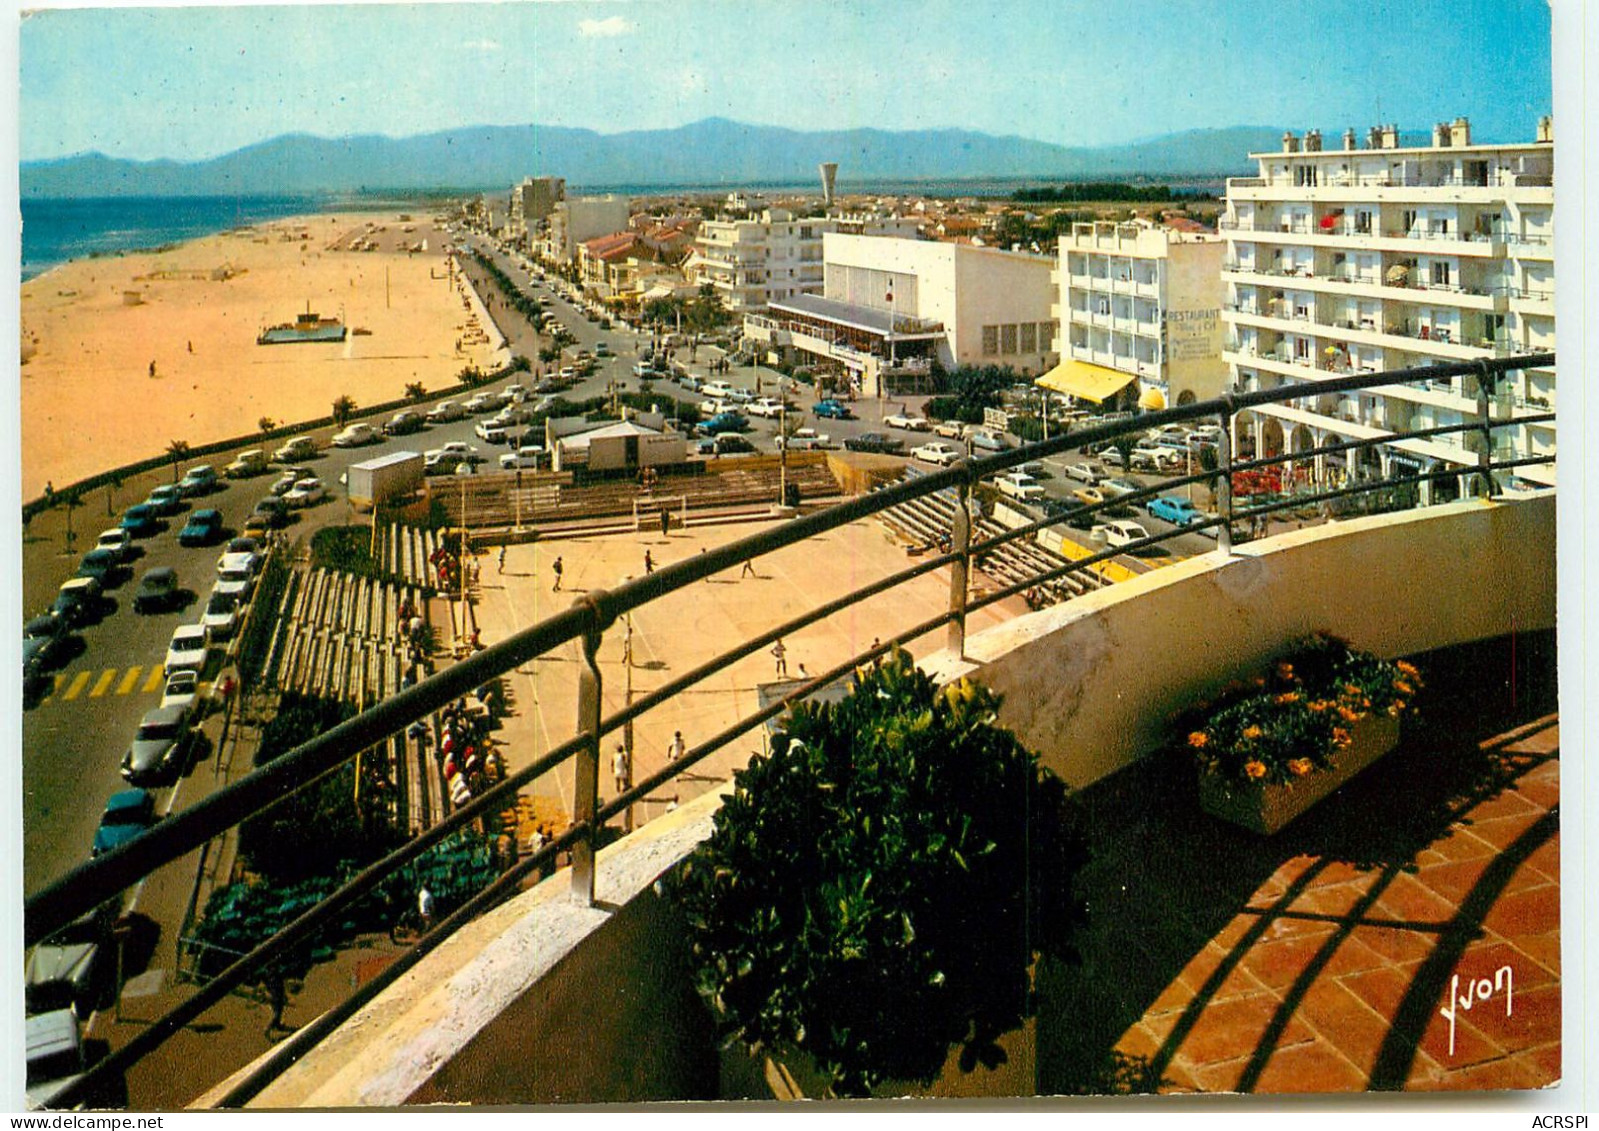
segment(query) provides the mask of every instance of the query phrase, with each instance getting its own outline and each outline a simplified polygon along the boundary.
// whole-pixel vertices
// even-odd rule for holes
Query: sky
[[[201,160],[285,133],[410,135],[470,125],[539,123],[612,132],[671,127],[713,116],[802,129],[958,127],[1070,145],[1115,144],[1188,128],[1260,125],[1337,130],[1392,120],[1411,130],[1465,114],[1481,140],[1530,140],[1537,115],[1550,112],[1550,10],[1544,0],[730,0],[529,0],[520,3],[468,4],[69,8],[28,12],[21,21],[19,156],[30,161],[94,151],[129,159]]]

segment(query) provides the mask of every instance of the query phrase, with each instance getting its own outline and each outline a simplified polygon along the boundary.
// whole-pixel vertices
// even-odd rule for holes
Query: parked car
[[[282,499],[269,496],[257,502],[245,524],[246,534],[256,530],[264,531],[285,526],[288,521],[288,508]]]
[[[98,619],[102,611],[102,584],[93,577],[75,577],[61,584],[50,611],[67,624],[73,626],[89,623]]]
[[[272,496],[282,496],[290,490],[302,479],[311,477],[315,474],[307,467],[295,466],[286,469],[268,490]]]
[[[854,416],[849,408],[842,402],[832,399],[825,399],[816,403],[813,407],[812,412],[817,418],[845,420],[850,419]]]
[[[512,383],[499,390],[496,396],[498,404],[502,407],[513,404],[518,404],[527,399],[531,392],[526,385],[518,383]]]
[[[703,436],[713,436],[726,432],[740,432],[748,429],[749,425],[745,417],[739,412],[727,410],[717,413],[696,426],[696,432]]]
[[[965,454],[961,450],[949,444],[941,442],[931,442],[911,450],[912,457],[942,466],[946,466],[961,458]]]
[[[283,496],[283,502],[292,509],[304,508],[321,502],[327,498],[327,492],[320,479],[309,477],[301,480]]]
[[[747,440],[733,431],[705,437],[699,440],[696,448],[697,454],[704,456],[725,456],[752,453],[757,449]]]
[[[929,431],[931,426],[929,421],[923,417],[900,413],[895,413],[884,418],[884,424],[891,427],[914,431]]]
[[[1191,502],[1184,498],[1172,496],[1159,496],[1149,501],[1147,511],[1151,517],[1160,519],[1174,525],[1185,526],[1198,521],[1200,516]]]
[[[133,598],[133,608],[136,613],[145,613],[161,611],[172,606],[179,599],[178,579],[175,570],[170,567],[155,567],[145,573]]]
[[[213,467],[209,465],[197,465],[188,469],[177,486],[181,496],[190,497],[209,493],[218,487],[219,479]]]
[[[97,538],[95,548],[112,552],[116,554],[119,560],[125,561],[132,557],[134,548],[132,543],[132,539],[128,531],[120,527],[116,527],[101,532]]]
[[[229,479],[248,478],[265,472],[268,467],[268,460],[265,451],[261,449],[251,449],[240,452],[238,456],[224,468],[224,476]]]
[[[459,403],[445,400],[437,403],[426,414],[426,420],[430,423],[446,423],[462,419],[465,414],[463,408]]]
[[[499,423],[494,420],[488,420],[477,423],[474,428],[475,434],[486,443],[498,445],[508,442],[508,437],[505,423]]]
[[[264,560],[264,548],[259,540],[250,536],[240,536],[230,540],[224,548],[223,554],[219,559],[219,569],[231,555],[246,555],[248,560],[244,563],[253,571],[258,570],[260,565]]]
[[[132,539],[142,538],[152,536],[161,529],[159,517],[155,509],[144,503],[140,503],[129,507],[120,520],[120,528],[126,531]]]
[[[200,624],[212,640],[225,640],[231,638],[237,627],[241,612],[239,594],[231,592],[218,592],[214,589],[200,618]]]
[[[167,677],[159,707],[181,707],[193,713],[197,705],[199,680],[198,672],[187,669],[179,669]]]
[[[946,438],[961,439],[964,435],[963,426],[961,422],[953,420],[938,421],[933,426],[933,431],[935,435]]]
[[[157,707],[145,714],[128,749],[122,759],[121,774],[130,784],[138,786],[161,783],[184,770],[194,751],[197,736],[189,724],[190,712],[182,707]]]
[[[164,674],[170,676],[174,671],[184,669],[203,671],[208,658],[210,645],[205,627],[201,624],[184,624],[175,629],[171,637],[164,664]]]
[[[1091,487],[1086,487],[1073,490],[1072,495],[1076,500],[1086,505],[1095,505],[1103,503],[1106,498],[1105,494],[1097,488]]]
[[[155,514],[165,516],[176,514],[183,509],[182,496],[176,484],[171,484],[154,487],[145,501]]]
[[[1106,498],[1115,498],[1144,490],[1143,486],[1135,480],[1124,478],[1110,478],[1101,480],[1098,486]]]
[[[720,399],[724,400],[729,398],[734,389],[729,381],[719,379],[706,382],[701,389],[701,393],[708,398]]]
[[[1041,500],[1045,495],[1044,488],[1030,476],[1022,472],[1014,471],[996,478],[995,485],[1001,493],[1015,499],[1026,501]]]
[[[393,415],[383,426],[384,435],[394,436],[411,434],[422,430],[427,424],[426,418],[421,412],[414,410],[401,410]]]
[[[203,509],[194,512],[178,535],[179,544],[183,546],[200,546],[212,544],[220,539],[222,531],[222,516],[219,510],[211,509]]]
[[[1084,462],[1080,462],[1066,467],[1064,472],[1067,477],[1084,483],[1091,487],[1097,485],[1103,476],[1101,470],[1095,465]]]
[[[1138,523],[1129,521],[1118,521],[1094,526],[1091,534],[1095,541],[1102,541],[1113,547],[1122,546],[1149,537],[1147,530]]]
[[[273,453],[273,461],[281,463],[293,463],[314,457],[318,451],[314,438],[308,435],[292,438]]]
[[[132,840],[156,822],[154,797],[145,789],[129,789],[115,794],[107,801],[94,837],[90,856],[98,856]]]
[[[466,401],[462,407],[464,412],[471,415],[477,415],[496,407],[497,403],[495,394],[489,391],[479,391]]]
[[[107,988],[110,966],[106,959],[112,952],[109,946],[113,903],[107,902],[40,941],[28,954],[25,966],[25,1010],[32,1015],[60,1009],[71,1009],[85,1018],[99,1005]]]
[[[1007,450],[1012,446],[1001,436],[982,429],[972,431],[969,435],[969,441],[974,449],[997,452]]]
[[[100,583],[103,589],[112,587],[119,579],[121,572],[121,558],[115,551],[95,548],[84,555],[76,572],[76,576],[82,578],[92,578]]]
[[[788,437],[779,436],[774,439],[777,449],[794,451],[831,449],[836,446],[828,435],[816,433],[814,429],[802,427],[794,430]]]
[[[543,448],[537,445],[525,445],[516,450],[499,455],[499,465],[502,470],[510,471],[538,469],[543,458]]]
[[[844,445],[847,450],[861,452],[870,452],[886,454],[898,454],[904,450],[904,441],[879,432],[866,432],[845,439]]]
[[[785,410],[785,404],[780,400],[768,397],[762,397],[749,405],[746,411],[752,416],[775,419],[782,415]]]
[[[729,402],[721,399],[707,399],[700,402],[695,407],[702,416],[712,416],[729,409]]]
[[[331,442],[333,446],[344,448],[379,442],[382,436],[370,423],[358,422],[347,426],[332,437]]]

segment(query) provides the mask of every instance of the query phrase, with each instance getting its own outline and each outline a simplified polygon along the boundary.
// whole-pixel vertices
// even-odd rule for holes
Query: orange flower
[[[1245,763],[1243,768],[1246,775],[1252,779],[1258,779],[1264,777],[1267,771],[1266,765],[1256,759]]]
[[[1346,684],[1343,688],[1343,693],[1348,696],[1354,697],[1362,694],[1360,687],[1353,684]]]
[[[1299,701],[1300,697],[1299,692],[1286,692],[1276,696],[1275,701],[1278,705],[1291,704]]]
[[[1316,700],[1307,704],[1308,709],[1315,713],[1322,713],[1328,710],[1333,704],[1327,700]]]
[[[1413,694],[1414,690],[1413,686],[1403,680],[1396,680],[1393,684],[1394,689],[1402,694]]]
[[[1188,744],[1196,749],[1205,747],[1209,741],[1208,735],[1204,732],[1192,732],[1188,737]]]
[[[1283,680],[1290,680],[1294,678],[1294,669],[1291,663],[1285,662],[1280,662],[1277,666],[1277,673],[1279,678]]]
[[[1335,745],[1341,749],[1349,747],[1352,742],[1352,738],[1349,732],[1343,728],[1339,727],[1334,727],[1332,731],[1332,738]]]
[[[1261,728],[1256,725],[1252,725],[1243,729],[1242,738],[1246,740],[1254,740],[1260,738],[1262,734]]]
[[[1296,776],[1303,776],[1309,773],[1312,767],[1310,760],[1306,758],[1290,759],[1286,764],[1290,772]]]
[[[1345,722],[1356,722],[1361,716],[1358,712],[1348,707],[1343,706],[1339,706],[1336,711]]]
[[[1417,668],[1413,665],[1406,661],[1400,660],[1395,663],[1395,667],[1402,673],[1407,676],[1415,676],[1419,673]]]

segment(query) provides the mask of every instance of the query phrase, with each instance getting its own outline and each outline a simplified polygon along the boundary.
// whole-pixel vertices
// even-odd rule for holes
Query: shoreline
[[[174,439],[193,446],[248,434],[268,418],[279,424],[325,416],[340,395],[365,405],[401,398],[411,382],[431,390],[455,384],[464,365],[489,366],[487,347],[470,341],[480,323],[447,266],[446,238],[423,213],[402,222],[396,208],[287,216],[146,250],[77,258],[52,267],[20,284],[22,495],[35,498],[47,483],[68,483],[163,453]],[[259,328],[292,319],[308,307],[342,317],[348,332],[343,342],[258,347]],[[371,241],[376,251],[351,251],[354,240]]]

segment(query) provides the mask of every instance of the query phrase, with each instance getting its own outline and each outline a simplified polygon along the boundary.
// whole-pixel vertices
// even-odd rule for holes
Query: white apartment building
[[[629,227],[629,200],[625,197],[607,195],[599,197],[570,198],[553,204],[549,215],[548,234],[541,251],[548,258],[564,263],[573,262],[580,244],[597,237],[623,231]]]
[[[1071,232],[1060,237],[1055,315],[1060,326],[1060,364],[1037,381],[1041,386],[1098,403],[1122,394],[1151,410],[1216,397],[1224,391],[1228,369],[1221,356],[1222,261],[1226,243],[1219,237],[1139,223],[1075,223]]]
[[[823,283],[820,294],[773,298],[766,313],[745,318],[746,339],[777,348],[792,348],[848,376],[858,392],[866,397],[927,389],[935,361],[945,369],[967,364],[1008,366],[1024,376],[1041,372],[1055,363],[1053,259],[997,249],[912,239],[827,233],[823,238]]]
[[[1224,357],[1237,390],[1304,384],[1304,400],[1240,414],[1235,426],[1246,450],[1289,454],[1316,446],[1480,419],[1476,377],[1429,381],[1356,394],[1317,395],[1314,384],[1329,377],[1553,350],[1555,341],[1552,126],[1546,117],[1530,144],[1474,145],[1465,118],[1436,126],[1430,146],[1400,146],[1397,126],[1372,128],[1362,149],[1350,129],[1338,150],[1323,150],[1319,133],[1285,136],[1282,151],[1258,154],[1259,176],[1229,179],[1222,233],[1227,241]],[[1304,470],[1330,480],[1361,472],[1360,460],[1386,474],[1394,467],[1422,472],[1474,466],[1484,442],[1479,432],[1379,444],[1365,456],[1315,457]],[[1552,367],[1511,372],[1489,402],[1492,419],[1513,421],[1555,409],[1555,374]],[[1495,429],[1495,454],[1506,458],[1548,454],[1551,463],[1517,471],[1531,482],[1554,484],[1555,435],[1553,422]],[[1478,492],[1470,475],[1422,486],[1424,502]]]
[[[783,209],[768,209],[741,219],[719,219],[702,222],[694,243],[695,251],[687,266],[695,283],[712,285],[730,313],[741,315],[764,310],[770,301],[804,293],[819,293],[822,287],[822,234],[835,229],[835,221],[821,218],[798,219]]]

